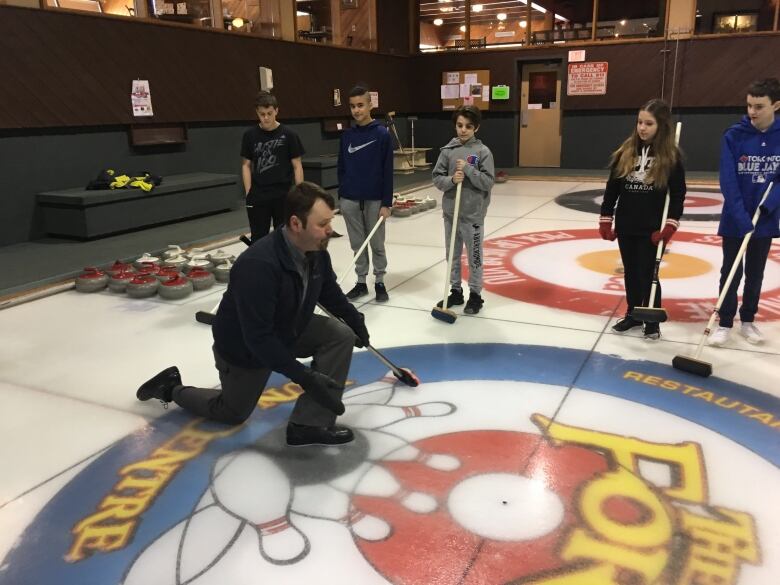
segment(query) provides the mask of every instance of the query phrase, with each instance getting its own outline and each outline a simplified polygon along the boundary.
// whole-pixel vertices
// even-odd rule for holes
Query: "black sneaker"
[[[469,314],[477,314],[481,309],[484,303],[484,301],[479,293],[470,292],[469,298],[464,309],[464,313]]]
[[[286,441],[288,446],[298,446],[321,445],[325,446],[345,444],[354,441],[354,435],[351,429],[340,425],[333,425],[328,427],[324,427],[301,425],[290,422],[287,427],[286,434]]]
[[[146,401],[153,398],[160,400],[167,408],[167,403],[172,401],[172,394],[174,387],[182,385],[180,373],[176,366],[172,366],[159,373],[139,387],[136,394],[138,400],[142,401]]]
[[[642,322],[634,319],[634,318],[627,314],[625,317],[613,325],[612,330],[616,332],[622,333],[627,331],[633,328],[642,326],[644,324]]]
[[[349,292],[346,293],[346,297],[351,300],[353,300],[368,294],[368,289],[366,283],[362,283],[358,282]]]
[[[465,301],[464,298],[462,289],[457,289],[453,287],[450,292],[447,299],[447,307],[463,305]],[[439,308],[442,308],[443,302],[439,301],[436,306]]]
[[[648,340],[656,340],[660,338],[660,327],[659,323],[655,322],[648,322],[644,324],[644,338]]]
[[[389,300],[389,296],[387,292],[386,288],[383,282],[377,282],[375,285],[375,292],[376,298],[374,299],[378,302],[385,302]]]

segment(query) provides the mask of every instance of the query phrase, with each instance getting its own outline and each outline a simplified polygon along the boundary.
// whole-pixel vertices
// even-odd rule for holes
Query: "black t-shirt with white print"
[[[280,124],[277,128],[271,131],[267,131],[256,125],[246,130],[242,138],[241,156],[251,161],[251,187],[247,199],[272,199],[286,194],[294,180],[294,171],[291,163],[292,159],[302,156],[305,151],[297,134],[284,124]]]
[[[625,177],[616,177],[614,165],[611,170],[609,179],[607,183],[601,208],[601,216],[615,216],[615,229],[618,235],[648,235],[661,228],[661,222],[667,189],[670,199],[667,217],[679,221],[683,212],[686,189],[685,173],[680,157],[670,173],[666,186],[660,188],[653,183],[645,183],[648,172],[655,160],[651,148],[642,156],[641,152],[637,153],[634,170]]]

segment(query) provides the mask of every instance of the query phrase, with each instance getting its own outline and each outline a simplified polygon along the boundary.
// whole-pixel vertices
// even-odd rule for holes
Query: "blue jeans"
[[[750,239],[744,257],[738,266],[731,284],[718,313],[720,326],[731,328],[737,311],[737,293],[743,273],[744,268],[745,281],[741,306],[739,312],[742,323],[752,322],[757,312],[764,272],[768,256],[772,243],[772,237]],[[742,243],[743,238],[722,237],[723,256],[719,292],[722,292],[726,280]]]

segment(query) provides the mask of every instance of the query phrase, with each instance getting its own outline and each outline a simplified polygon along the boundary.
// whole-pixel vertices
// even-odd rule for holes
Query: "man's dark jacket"
[[[241,255],[231,269],[229,284],[221,302],[212,328],[216,351],[229,363],[245,368],[274,370],[298,382],[304,372],[304,366],[295,359],[294,348],[296,341],[310,321],[316,304],[319,303],[334,315],[341,318],[351,327],[362,321],[362,316],[347,299],[337,283],[328,252],[324,251],[306,253],[310,268],[305,298],[301,299],[303,283],[281,229],[258,241]]]

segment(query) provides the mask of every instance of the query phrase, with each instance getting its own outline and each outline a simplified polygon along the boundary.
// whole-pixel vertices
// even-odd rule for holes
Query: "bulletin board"
[[[482,111],[489,110],[490,84],[490,70],[468,70],[466,71],[446,71],[442,72],[441,87],[442,110],[451,111],[463,105],[470,103]],[[450,97],[455,90],[453,86],[461,86],[469,85],[469,98],[462,97],[460,88],[458,92],[458,97]]]

